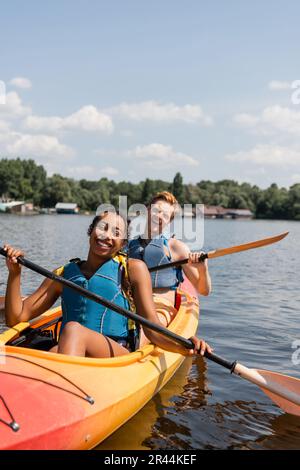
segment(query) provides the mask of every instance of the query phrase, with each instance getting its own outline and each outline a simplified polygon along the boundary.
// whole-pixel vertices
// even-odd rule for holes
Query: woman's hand
[[[195,336],[194,336],[189,339],[194,343],[194,349],[189,350],[188,355],[196,355],[201,354],[199,355],[204,356],[205,352],[212,353],[213,349],[213,348],[210,347],[208,343],[207,343],[202,339],[200,339]]]
[[[203,252],[191,252],[190,251],[188,259],[189,258],[188,264],[192,265],[198,268],[199,269],[208,269],[208,260],[207,258],[202,261],[199,261],[200,256],[206,254]]]
[[[24,252],[21,250],[17,248],[15,248],[9,245],[4,245],[4,249],[7,253],[6,264],[10,274],[17,275],[21,274],[21,266],[16,259],[20,256],[24,256]]]

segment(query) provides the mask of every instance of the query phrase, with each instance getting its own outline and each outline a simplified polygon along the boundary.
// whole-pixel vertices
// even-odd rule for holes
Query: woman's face
[[[90,248],[95,255],[107,258],[114,256],[123,246],[125,242],[126,238],[126,226],[124,220],[119,215],[112,213],[106,213],[98,222],[94,228],[91,234],[90,239]]]
[[[166,201],[162,200],[158,200],[148,208],[148,225],[151,229],[151,238],[161,233],[164,229],[170,222],[174,211],[174,207]]]

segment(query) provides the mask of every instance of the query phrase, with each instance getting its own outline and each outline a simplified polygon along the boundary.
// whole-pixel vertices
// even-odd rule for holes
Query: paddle
[[[202,262],[206,259],[214,258],[223,256],[252,249],[260,247],[269,245],[277,242],[281,240],[287,236],[289,232],[285,232],[281,234],[273,237],[271,237],[244,244],[226,248],[213,250],[207,253],[202,253],[199,257],[199,262]],[[149,268],[149,272],[162,270],[167,268],[176,267],[183,265],[188,263],[189,258],[188,258],[156,266]]]
[[[250,369],[237,362],[231,362],[212,353],[205,351],[205,357],[214,362],[228,369],[233,373],[259,386],[280,408],[289,413],[300,416],[300,380],[292,377],[265,370]],[[88,298],[109,308],[126,317],[138,322],[144,326],[164,335],[188,349],[193,349],[194,345],[192,341],[176,334],[160,325],[155,324],[150,321],[111,302],[106,299],[83,288],[66,279],[51,272],[22,257],[18,257],[18,262],[24,266],[48,278],[61,283],[66,286],[80,293]],[[6,257],[8,253],[2,248],[0,248],[0,254]]]

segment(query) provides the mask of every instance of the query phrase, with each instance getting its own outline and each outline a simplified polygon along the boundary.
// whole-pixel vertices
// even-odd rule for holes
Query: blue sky
[[[300,105],[292,101],[292,83],[300,79],[299,60],[299,24],[300,4],[296,1],[209,1],[146,1],[120,0],[100,1],[56,0],[49,2],[12,0],[1,4],[0,57],[0,80],[6,84],[6,104],[0,104],[0,156],[32,158],[45,166],[49,174],[56,172],[75,178],[97,179],[104,176],[117,180],[141,181],[147,177],[172,180],[175,173],[180,170],[186,183],[208,179],[215,180],[231,178],[265,187],[274,181],[284,187],[300,181]]]

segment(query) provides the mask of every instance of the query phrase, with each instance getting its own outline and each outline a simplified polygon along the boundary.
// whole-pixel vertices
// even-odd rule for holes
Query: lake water
[[[213,283],[213,291],[210,297],[201,297],[201,311],[198,335],[206,339],[215,348],[215,353],[231,360],[237,360],[250,367],[265,368],[300,378],[300,366],[292,363],[293,342],[300,339],[300,294],[299,290],[300,258],[300,223],[283,221],[253,221],[205,220],[205,250],[234,245],[274,235],[288,230],[291,234],[285,239],[275,245],[208,261]],[[275,406],[259,388],[229,373],[219,366],[201,358],[187,359],[166,387],[131,420],[100,445],[100,449],[300,449],[300,419],[284,413]],[[21,247],[25,250],[27,258],[49,269],[53,269],[73,257],[86,257],[88,242],[86,233],[91,217],[62,215],[23,217],[8,215],[0,215],[1,246],[6,242]],[[25,294],[29,293],[43,280],[39,275],[24,269],[22,286]],[[4,258],[0,262],[0,295],[4,294],[7,274]],[[0,317],[0,330],[5,325]],[[199,248],[193,244],[192,249]]]

